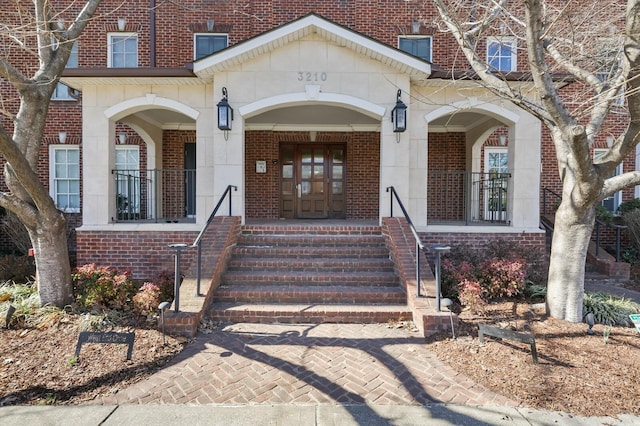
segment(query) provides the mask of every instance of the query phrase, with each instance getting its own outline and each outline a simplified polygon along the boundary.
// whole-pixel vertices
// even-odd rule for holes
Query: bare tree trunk
[[[572,197],[565,196],[555,215],[554,231],[550,259],[547,292],[547,311],[552,317],[574,322],[582,322],[582,308],[584,292],[584,278],[586,257],[594,224],[595,208],[587,208],[585,213],[572,204]]]
[[[34,245],[37,276],[36,277],[41,305],[51,304],[59,307],[63,307],[73,302],[73,292],[67,242],[66,219],[61,211],[55,217],[45,218],[39,222],[34,230],[30,231],[31,239]]]

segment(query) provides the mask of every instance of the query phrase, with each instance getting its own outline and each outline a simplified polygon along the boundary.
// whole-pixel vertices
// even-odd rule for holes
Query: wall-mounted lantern
[[[228,100],[228,96],[226,87],[223,87],[222,90],[223,97],[217,105],[218,111],[218,129],[225,131],[225,141],[227,138],[227,132],[232,129],[233,112],[233,108],[229,105]]]
[[[391,118],[393,125],[393,131],[397,133],[406,131],[407,125],[407,119],[406,114],[407,106],[402,102],[401,97],[401,91],[400,88],[397,92],[397,99],[396,104],[391,113]]]

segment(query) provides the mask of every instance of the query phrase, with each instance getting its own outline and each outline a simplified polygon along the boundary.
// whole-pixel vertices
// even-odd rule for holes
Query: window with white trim
[[[194,34],[194,60],[200,59],[225,48],[228,46],[228,34],[216,34],[204,33],[202,34]]]
[[[622,197],[622,191],[619,191],[601,201],[601,205],[611,212],[616,213],[618,208],[621,203]],[[598,160],[603,156],[604,156],[608,149],[596,148],[593,153],[594,163]],[[610,177],[616,176],[622,174],[623,170],[623,163],[620,163],[613,172]]]
[[[108,34],[108,62],[107,66],[111,68],[134,68],[138,67],[138,35],[134,33],[117,32]]]
[[[487,40],[487,63],[492,71],[512,72],[517,70],[517,39],[514,37],[505,36],[503,37],[489,37]]]
[[[427,61],[431,62],[432,56],[432,36],[400,36],[399,38],[398,45],[399,49],[405,52]]]
[[[54,201],[57,208],[65,212],[72,213],[76,213],[80,212],[80,160],[79,147],[76,145],[50,145],[50,194]]]
[[[608,87],[612,87],[612,84],[620,72],[621,68],[621,63],[623,52],[623,39],[615,37],[598,37],[595,42],[595,46],[596,52],[594,56],[594,61],[596,69],[596,76],[600,82],[606,86],[604,90]],[[611,105],[618,106],[623,106],[625,90],[624,86],[619,88]],[[597,103],[598,96],[597,92],[595,98]]]
[[[52,100],[56,100],[71,101],[78,99],[72,95],[73,89],[69,88],[69,87],[62,83],[58,83],[52,95]],[[65,68],[78,68],[78,49],[77,42],[75,42],[72,47],[72,49]]]
[[[505,147],[485,147],[485,175],[483,178],[483,185],[485,208],[485,219],[494,220],[506,220],[507,195],[508,177],[508,149]]]

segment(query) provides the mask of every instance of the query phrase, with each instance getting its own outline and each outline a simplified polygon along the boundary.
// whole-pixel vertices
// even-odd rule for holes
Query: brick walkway
[[[489,391],[442,363],[422,344],[423,340],[418,333],[402,328],[392,328],[379,324],[326,324],[316,325],[250,324],[245,323],[228,326],[223,330],[215,330],[207,334],[201,332],[171,364],[148,379],[103,400],[105,404],[141,403],[178,404],[366,404],[420,405],[438,402],[473,405],[517,405],[512,400]]]

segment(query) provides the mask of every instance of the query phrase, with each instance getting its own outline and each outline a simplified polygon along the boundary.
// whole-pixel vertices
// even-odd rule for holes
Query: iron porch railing
[[[148,170],[140,169],[112,170],[116,190],[115,215],[111,217],[114,222],[195,222],[196,170],[190,169],[152,169]]]
[[[510,208],[507,195],[511,173],[487,173],[459,171],[428,170],[427,192],[428,210],[427,219],[430,224],[498,225],[510,225],[510,220],[508,214]]]

